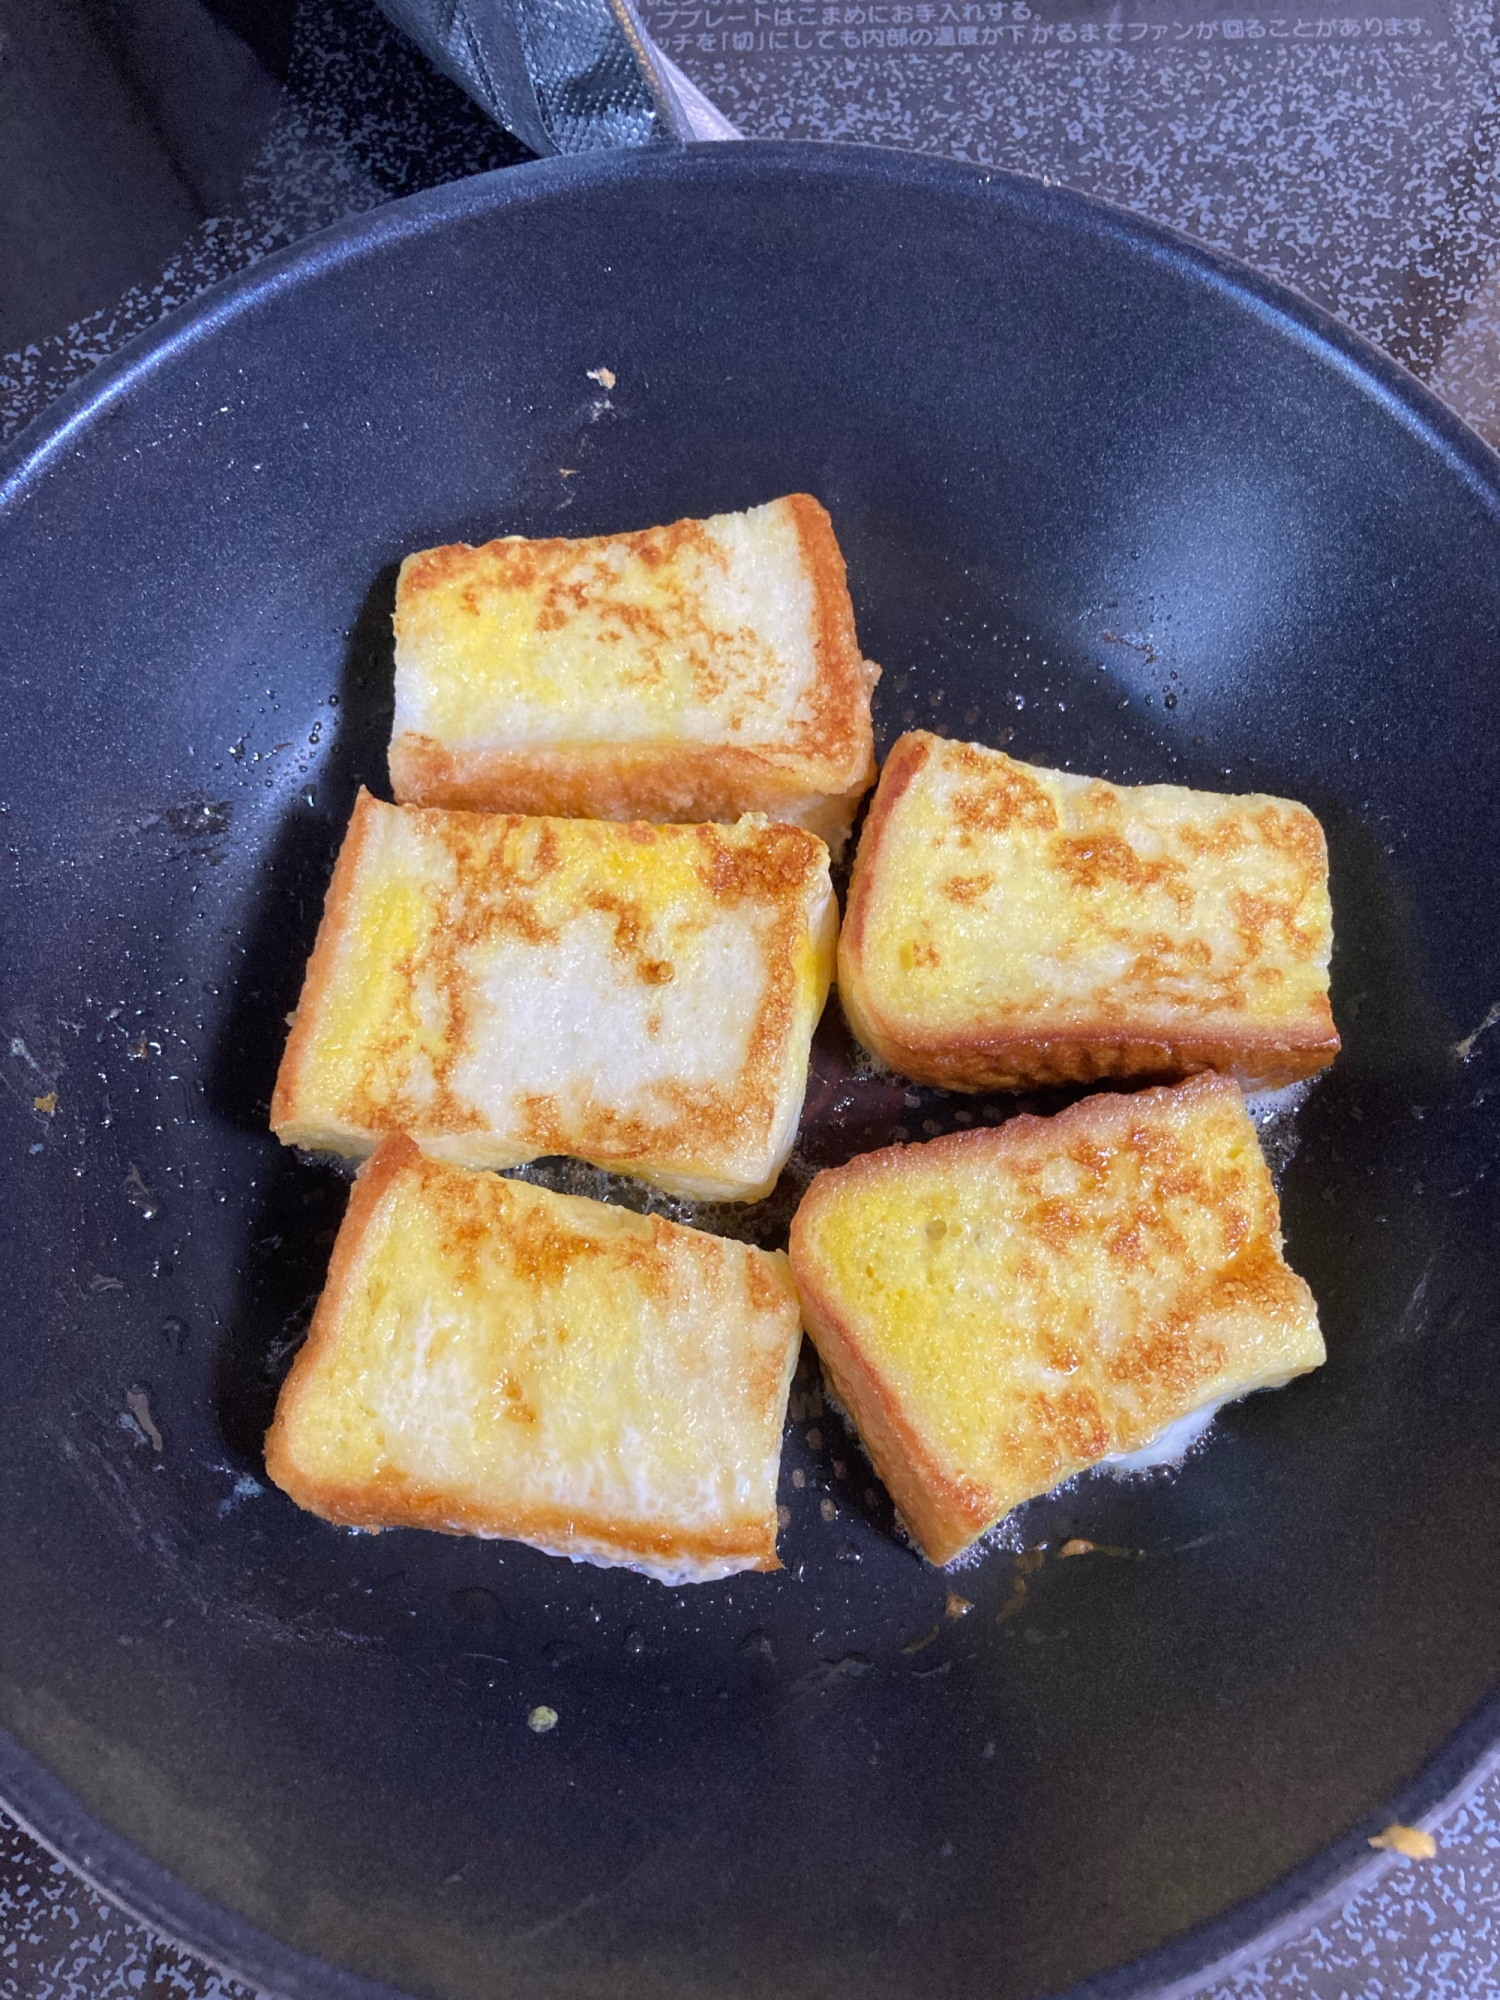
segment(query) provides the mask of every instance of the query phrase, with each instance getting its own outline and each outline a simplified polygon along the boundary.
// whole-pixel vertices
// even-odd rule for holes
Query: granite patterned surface
[[[5,442],[99,361],[210,286],[314,231],[406,194],[526,159],[526,149],[497,129],[364,0],[309,0],[298,8],[292,54],[279,108],[232,210],[203,220],[155,280],[57,333],[0,358],[0,442]]]
[[[646,0],[649,20],[668,51],[750,137],[782,134],[903,144],[1048,175],[1154,215],[1299,287],[1414,369],[1494,443],[1500,444],[1500,241],[1493,175],[1497,109],[1494,11],[1480,0],[1402,0],[1419,11],[1389,18],[1343,12],[1322,0],[1283,15],[1227,12],[1243,0],[910,0],[699,7]],[[523,157],[360,0],[301,0],[279,104],[235,201],[200,224],[157,277],[85,319],[0,360],[0,437],[11,436],[97,361],[211,284],[312,230],[406,193]],[[1485,2000],[1500,1993],[1500,1778],[1492,1778],[1435,1826],[1440,1851],[1431,1863],[1393,1860],[1375,1885],[1297,1941],[1200,1988],[1201,2000]],[[0,2000],[125,2000],[125,1996],[241,1996],[247,1991],[137,1927],[0,1815]]]
[[[1497,295],[1495,18],[1486,0],[1424,0],[1399,16],[1372,16],[1336,0],[1279,0],[1252,10],[1245,0],[942,0],[906,5],[863,0],[768,6],[736,0],[708,9],[688,0],[644,0],[656,37],[745,134],[891,143],[1049,177],[1152,216],[1297,288],[1413,369],[1492,441],[1500,440],[1500,374],[1494,366]],[[917,35],[956,46],[909,46]],[[907,46],[867,46],[900,35]]]

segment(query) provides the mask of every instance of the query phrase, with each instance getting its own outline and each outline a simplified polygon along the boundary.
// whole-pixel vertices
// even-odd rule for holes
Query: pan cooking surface
[[[910,157],[764,145],[528,167],[404,202],[251,275],[67,406],[0,494],[6,611],[5,1310],[0,1472],[0,1784],[18,1812],[98,1880],[200,1951],[281,1992],[590,1996],[911,1996],[1143,1990],[1228,1950],[1356,1865],[1368,1832],[1433,1800],[1489,1742],[1500,1628],[1500,1374],[1491,1363],[1496,1271],[1496,882],[1500,485],[1486,451],[1394,370],[1292,300],[1154,231],[1055,189]],[[1097,1475],[1027,1509],[1010,1546],[944,1576],[901,1545],[869,1469],[804,1369],[782,1466],[784,1572],[677,1591],[497,1543],[336,1533],[265,1488],[258,1441],[318,1291],[347,1183],[280,1150],[264,1127],[282,1037],[356,785],[385,789],[394,565],[412,547],[507,532],[589,534],[741,507],[799,488],[826,501],[845,549],[883,747],[913,723],[1128,783],[1161,780],[1302,797],[1330,836],[1342,1058],[1277,1130],[1289,1258],[1320,1299],[1330,1363],[1294,1388],[1229,1410],[1179,1473],[1126,1483]],[[834,1018],[821,1033],[797,1175],[876,1142],[1009,1112],[858,1075]]]

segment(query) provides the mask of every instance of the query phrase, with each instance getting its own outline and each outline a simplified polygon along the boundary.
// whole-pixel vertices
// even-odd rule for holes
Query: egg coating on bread
[[[396,708],[389,764],[395,797],[403,802],[477,810],[641,820],[732,820],[752,810],[809,827],[840,849],[857,803],[875,776],[869,701],[878,670],[860,656],[842,557],[827,513],[813,497],[798,493],[746,511],[598,538],[529,540],[519,537],[421,550],[401,565],[396,604]]]
[[[663,826],[480,815],[387,805],[362,792],[345,839],[272,1101],[271,1124],[284,1143],[362,1156],[387,1132],[409,1132],[427,1152],[470,1166],[507,1167],[547,1154],[568,1154],[695,1198],[754,1199],[770,1190],[793,1142],[806,1084],[810,1040],[831,980],[837,919],[825,844],[799,827],[751,819],[735,825]]]
[[[776,1567],[776,1485],[786,1401],[799,1343],[799,1313],[785,1258],[660,1219],[428,1159],[408,1138],[387,1139],[358,1177],[308,1337],[282,1389],[266,1448],[270,1477],[300,1505],[344,1527],[414,1526],[519,1540],[573,1560],[628,1565],[672,1584]]]
[[[1019,1116],[1004,1125],[868,1154],[815,1178],[793,1221],[790,1256],[808,1333],[907,1525],[933,1563],[949,1561],[1014,1507],[1105,1458],[1136,1453],[1189,1413],[1287,1380],[1321,1364],[1325,1354],[1311,1291],[1283,1262],[1277,1194],[1235,1082],[1207,1073],[1175,1087],[1089,1097],[1054,1117]]]
[[[1276,1087],[1316,1073],[1339,1049],[1328,998],[1332,931],[1326,847],[1318,820],[1300,803],[1262,795],[1224,796],[1165,785],[1130,787],[1017,762],[1002,752],[917,731],[901,737],[889,755],[860,841],[839,955],[840,1000],[858,1038],[895,1069],[922,1082],[976,1091],[1117,1078],[1176,1078],[1207,1068],[1230,1071],[1247,1087]]]

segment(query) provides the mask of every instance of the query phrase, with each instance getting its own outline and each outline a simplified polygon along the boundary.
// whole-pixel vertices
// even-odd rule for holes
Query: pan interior
[[[1500,1599],[1479,1586],[1500,1541],[1495,1095],[1500,952],[1494,920],[1500,541],[1489,461],[1437,412],[1208,260],[1056,190],[897,157],[766,146],[511,172],[407,203],[246,283],[79,416],[0,508],[9,671],[4,788],[13,942],[4,967],[6,1395],[0,1402],[0,1726],[143,1855],[156,1906],[205,1951],[292,1988],[290,1949],[425,1995],[992,1997],[1059,1991],[1208,1925],[1188,1957],[1238,1937],[1244,1899],[1326,1877],[1494,1687]],[[1288,793],[1320,813],[1332,850],[1340,1062],[1276,1128],[1289,1258],[1318,1295],[1331,1358],[1317,1377],[1223,1413],[1208,1444],[1172,1476],[1087,1480],[1025,1511],[1008,1546],[944,1576],[901,1544],[876,1481],[805,1368],[783,1459],[784,1571],[686,1590],[419,1532],[339,1535],[265,1488],[258,1439],[319,1287],[346,1190],[337,1170],[284,1155],[264,1129],[275,1065],[355,786],[385,790],[394,566],[410,548],[501,533],[582,535],[742,507],[801,488],[828,504],[844,548],[884,746],[913,724],[1114,779]],[[1009,1113],[858,1074],[834,1019],[822,1033],[797,1177],[873,1143]],[[230,1914],[190,1921],[162,1869]],[[1111,1552],[1058,1560],[1074,1536]]]

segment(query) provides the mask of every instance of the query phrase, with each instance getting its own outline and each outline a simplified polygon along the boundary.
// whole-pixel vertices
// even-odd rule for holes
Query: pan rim
[[[9,1732],[0,1729],[0,1805],[21,1828],[99,1894],[159,1936],[272,2000],[411,2000],[407,1992],[288,1946],[263,1928],[188,1886],[84,1808]],[[1228,1978],[1291,1944],[1406,1863],[1398,1853],[1371,1851],[1364,1823],[1257,1895],[1171,1940],[1144,1957],[1094,1976],[1053,2000],[1189,2000],[1211,1982]],[[1441,1823],[1500,1768],[1500,1695],[1484,1701],[1369,1825]]]
[[[406,239],[537,203],[586,200],[593,189],[633,184],[666,192],[680,182],[818,180],[830,186],[881,183],[987,205],[1005,225],[1047,226],[1078,239],[1111,240],[1224,297],[1335,370],[1442,460],[1489,514],[1500,520],[1500,456],[1406,369],[1301,294],[1162,225],[1047,180],[891,148],[795,141],[744,141],[535,161],[455,182],[379,207],[314,234],[231,277],[136,338],[32,420],[0,456],[0,519],[20,509],[45,478],[139,384],[190,354],[220,328],[333,270],[376,257]],[[1074,2000],[1179,2000],[1277,1950],[1399,1866],[1400,1856],[1370,1853],[1366,1835],[1388,1819],[1436,1822],[1500,1766],[1500,1692],[1497,1688],[1434,1752],[1376,1821],[1359,1825],[1259,1893],[1132,1961],[1069,1989]],[[189,1886],[94,1816],[11,1735],[0,1729],[0,1804],[35,1839],[128,1915],[230,1976],[290,2000],[406,2000],[402,1990],[303,1952]]]
[[[383,205],[316,232],[218,283],[124,345],[27,424],[0,455],[0,514],[19,504],[70,441],[151,373],[192,349],[221,326],[329,269],[381,253],[388,245],[444,227],[462,218],[628,182],[667,187],[677,179],[860,178],[983,198],[1021,220],[1040,219],[1077,235],[1114,239],[1231,299],[1331,365],[1441,455],[1480,501],[1500,517],[1500,455],[1407,369],[1297,290],[1162,224],[1048,179],[898,149],[840,142],[743,140],[536,160],[455,181]]]

